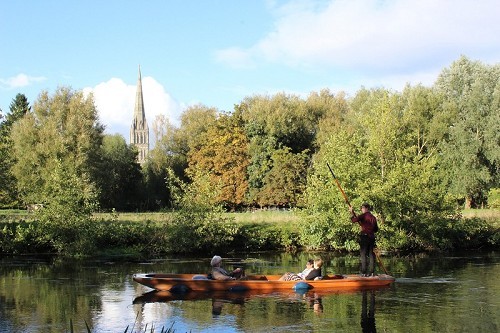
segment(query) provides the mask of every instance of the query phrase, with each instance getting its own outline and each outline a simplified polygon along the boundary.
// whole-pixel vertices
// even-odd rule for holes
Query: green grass
[[[6,209],[2,209],[1,211],[0,209],[0,222],[17,222],[22,220],[27,221],[29,221],[33,219],[33,215],[32,213],[28,213],[27,210]]]
[[[236,222],[250,224],[268,223],[272,224],[289,223],[297,222],[300,218],[291,211],[263,210],[257,210],[252,212],[226,213],[229,216],[233,217]],[[108,221],[113,220],[124,222],[142,222],[146,221],[159,222],[165,221],[172,212],[146,212],[142,213],[130,212],[118,212],[116,213],[95,213],[94,218]],[[496,227],[500,227],[500,209],[470,209],[462,211],[462,215],[466,218],[479,218],[484,220]],[[33,215],[25,210],[19,210],[9,209],[7,210],[0,210],[0,221],[11,221],[28,220],[32,219]]]
[[[227,213],[228,216],[234,217],[236,222],[247,223],[251,224],[262,223],[272,223],[270,224],[285,223],[296,222],[300,219],[291,211],[264,210],[253,211],[255,212],[231,213]]]
[[[495,227],[500,228],[500,209],[467,209],[462,212],[463,217],[466,218],[478,218],[482,219],[486,221]]]
[[[127,212],[117,212],[115,213],[94,213],[93,216],[96,219],[111,220],[115,220],[123,222],[141,222],[148,221],[159,222],[163,221],[167,218],[170,213],[160,212],[147,212],[139,213],[133,212],[135,213]]]
[[[262,223],[269,223],[273,224],[294,222],[298,221],[298,217],[293,212],[289,211],[265,210],[258,210],[253,212],[229,213],[225,213],[229,216],[234,218],[236,222],[241,223],[255,224]],[[169,212],[156,213],[152,212],[138,213],[96,213],[92,215],[97,219],[110,220],[115,219],[122,222],[143,222],[149,220],[155,222],[160,222],[166,220],[171,213]]]

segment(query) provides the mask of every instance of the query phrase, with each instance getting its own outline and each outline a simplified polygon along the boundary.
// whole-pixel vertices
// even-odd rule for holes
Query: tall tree
[[[289,147],[274,151],[271,157],[272,165],[271,169],[266,175],[264,181],[264,185],[258,196],[258,202],[260,206],[297,207],[306,185],[307,175],[307,169],[309,157],[306,151],[296,154],[292,153]]]
[[[247,98],[235,108],[241,112],[245,125],[245,131],[249,141],[249,153],[251,158],[248,170],[249,178],[249,195],[251,200],[257,202],[260,192],[264,185],[263,181],[272,167],[272,156],[275,150],[288,147],[292,153],[299,154],[306,150],[309,151],[314,141],[317,130],[318,119],[322,114],[322,108],[307,107],[305,102],[297,96],[280,93],[272,96],[255,96]]]
[[[446,137],[441,148],[451,192],[459,198],[465,198],[466,207],[476,207],[485,203],[486,194],[491,187],[498,187],[499,181],[500,155],[500,130],[499,113],[500,65],[491,66],[485,65],[478,61],[472,61],[463,56],[441,72],[435,85],[439,92],[443,94],[445,101],[445,108],[450,114],[451,120]]]
[[[12,149],[13,142],[10,136],[12,127],[14,123],[23,117],[26,113],[30,111],[30,107],[27,98],[22,94],[17,94],[15,98],[10,105],[10,113],[8,113],[4,121],[0,123],[0,207],[14,207],[19,205],[18,198],[18,194],[16,190],[16,180],[11,171],[16,159]]]
[[[314,140],[314,146],[310,146],[313,150],[310,152],[313,153],[326,141],[327,141],[329,136],[341,126],[345,119],[344,119],[349,110],[349,104],[344,92],[340,92],[336,94],[331,93],[328,89],[322,89],[319,93],[313,92],[309,95],[306,101],[306,108],[308,113],[313,115],[318,120],[313,122],[317,124],[317,129],[314,130],[315,135]]]
[[[174,204],[172,193],[171,183],[168,181],[172,177],[185,180],[184,170],[187,166],[187,160],[185,154],[189,149],[178,144],[175,139],[178,129],[174,127],[164,115],[159,115],[154,120],[152,125],[155,141],[155,145],[149,154],[148,160],[143,169],[144,177],[144,207],[148,209],[162,209],[166,207],[172,208]],[[187,146],[188,138],[182,140]]]
[[[137,151],[131,146],[127,145],[125,139],[119,134],[113,135],[105,135],[103,139],[102,150],[102,165],[100,169],[99,185],[100,189],[100,207],[103,209],[110,209],[114,208],[120,211],[138,209],[141,198],[141,189],[142,179],[141,168],[137,160]]]
[[[172,150],[177,154],[180,154],[187,157],[189,151],[197,149],[200,144],[202,143],[201,134],[205,132],[210,125],[216,121],[218,113],[217,109],[208,107],[203,105],[194,105],[196,106],[191,106],[182,113],[180,127],[174,133]]]
[[[46,92],[42,92],[33,106],[33,111],[29,112],[21,119],[15,123],[12,129],[13,150],[17,159],[12,169],[18,181],[18,188],[24,201],[28,203],[41,203],[50,202],[53,198],[50,193],[51,180],[54,176],[54,170],[65,170],[79,181],[79,190],[85,192],[94,192],[99,169],[101,162],[101,150],[103,127],[99,122],[92,94],[86,98],[82,92],[74,91],[69,88],[61,87],[51,96]]]
[[[232,209],[244,203],[248,187],[247,174],[247,167],[249,162],[248,149],[248,140],[245,134],[240,113],[236,112],[234,115],[224,114],[220,114],[217,120],[208,127],[206,132],[200,134],[200,139],[198,149],[190,150],[188,174],[193,178],[200,173],[208,174],[211,182],[216,187],[220,187],[218,194],[217,201]]]

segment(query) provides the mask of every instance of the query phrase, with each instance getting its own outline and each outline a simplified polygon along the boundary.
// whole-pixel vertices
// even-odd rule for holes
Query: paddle
[[[346,203],[350,208],[352,207],[347,197],[334,173],[332,169],[328,163],[326,163],[329,170],[333,177],[335,181],[337,186],[342,194]],[[382,263],[380,258],[377,252],[373,251],[376,257],[380,267],[382,268],[386,275],[389,275],[388,272],[385,267]]]

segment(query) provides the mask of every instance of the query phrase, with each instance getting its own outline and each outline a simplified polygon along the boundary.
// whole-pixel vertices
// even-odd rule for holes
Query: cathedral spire
[[[145,162],[149,151],[149,131],[148,126],[145,115],[142,87],[142,81],[140,65],[139,66],[138,79],[137,83],[135,105],[134,109],[134,113],[130,133],[130,143],[136,146],[138,150],[138,161],[141,165]]]
[[[143,98],[142,87],[142,79],[140,66],[139,64],[138,78],[136,92],[136,96],[134,112],[134,120],[145,120],[145,115]]]

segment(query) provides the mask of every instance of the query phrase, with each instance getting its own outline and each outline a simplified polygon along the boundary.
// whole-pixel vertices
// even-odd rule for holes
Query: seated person
[[[229,274],[225,269],[221,268],[222,258],[216,255],[212,258],[211,263],[212,270],[211,273],[211,278],[217,280],[233,280],[238,279],[242,276],[243,272],[242,268],[237,268]]]
[[[278,280],[283,281],[290,281],[309,280],[313,280],[316,278],[321,276],[322,259],[318,258],[316,259],[315,259],[313,263],[312,268],[310,266],[310,262],[311,260],[308,261],[306,265],[306,269],[302,272],[297,274],[287,272]]]
[[[314,261],[313,259],[309,259],[306,264],[306,267],[302,272],[297,274],[299,276],[303,279],[314,269]]]

